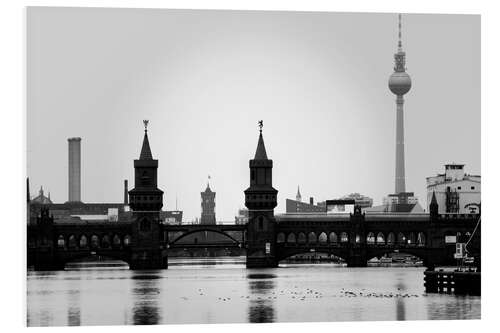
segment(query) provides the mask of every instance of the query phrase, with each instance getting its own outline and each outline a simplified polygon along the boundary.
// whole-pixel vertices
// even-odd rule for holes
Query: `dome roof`
[[[407,93],[410,89],[411,87],[411,79],[409,75],[405,72],[395,72],[390,76],[389,80],[388,85],[391,92],[397,95],[403,95]]]

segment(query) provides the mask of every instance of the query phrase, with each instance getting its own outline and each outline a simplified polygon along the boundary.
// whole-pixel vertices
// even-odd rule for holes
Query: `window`
[[[471,190],[475,190],[475,186],[471,186]]]
[[[456,189],[461,190],[461,186],[457,186],[459,187]]]

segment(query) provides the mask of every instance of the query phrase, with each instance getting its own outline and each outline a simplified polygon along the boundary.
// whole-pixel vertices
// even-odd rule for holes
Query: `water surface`
[[[423,285],[423,268],[391,267],[349,268],[331,264],[306,265],[302,264],[286,265],[273,269],[245,269],[244,261],[231,259],[179,260],[169,259],[169,270],[131,271],[124,267],[71,269],[65,271],[43,272],[29,271],[27,285],[27,314],[28,326],[157,324],[286,322],[393,320],[450,319],[480,319],[480,296],[458,296],[442,294],[426,294]]]

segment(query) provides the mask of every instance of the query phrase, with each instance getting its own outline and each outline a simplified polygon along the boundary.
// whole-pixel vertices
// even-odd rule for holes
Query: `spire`
[[[301,201],[301,198],[300,187],[298,186],[296,197],[296,201]]]
[[[398,28],[398,51],[401,52],[402,50],[402,40],[401,35],[402,37],[401,30],[401,26],[402,28],[401,21],[401,14],[398,14],[398,21],[399,19]]]
[[[151,151],[147,134],[147,128],[149,121],[147,120],[143,120],[143,121],[145,127],[145,131],[142,148],[141,150],[140,157],[139,159],[142,160],[149,159],[147,160],[153,159]]]
[[[395,55],[394,53],[395,64],[394,71],[397,72],[405,72],[406,69],[405,64],[405,52],[403,51],[402,44],[402,26],[401,19],[402,15],[398,13],[398,51]]]
[[[43,196],[43,186],[41,186],[39,191],[39,195],[42,196]]]
[[[433,193],[431,201],[431,205],[437,205],[437,200],[435,195],[435,191],[433,191]]]
[[[262,134],[263,120],[260,120],[258,123],[260,128],[259,131],[260,131],[258,143],[256,152],[254,158],[254,160],[268,160],[266,151]]]

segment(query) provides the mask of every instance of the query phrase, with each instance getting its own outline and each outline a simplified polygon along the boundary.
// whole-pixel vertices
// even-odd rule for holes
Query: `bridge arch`
[[[311,243],[315,244],[317,242],[317,238],[315,233],[313,232],[309,232],[307,241],[309,242],[307,243]]]
[[[278,233],[276,241],[278,242],[276,243],[284,243],[286,239],[285,239],[286,237],[284,233],[283,232],[279,232],[281,233]]]
[[[376,240],[375,238],[375,234],[373,232],[369,232],[366,237],[366,243],[369,244],[375,244]]]
[[[289,233],[291,234],[288,234],[286,242],[291,244],[295,244],[296,242],[296,237],[294,233]]]
[[[383,233],[381,232],[380,231],[377,235],[376,239],[376,243],[379,244],[385,244],[385,237]]]
[[[64,248],[66,244],[66,241],[63,235],[61,233],[58,237],[57,242],[57,247],[62,248]]]
[[[79,243],[79,247],[82,248],[86,248],[88,245],[88,239],[86,235],[84,234],[80,236]]]
[[[104,235],[101,240],[101,248],[109,248],[111,247],[111,243],[108,235]]]
[[[113,247],[120,247],[122,242],[120,236],[119,237],[116,233],[113,237],[112,241]]]
[[[395,244],[396,240],[394,232],[389,232],[388,236],[387,234],[387,238],[386,242],[388,245],[392,245]]]
[[[420,246],[424,246],[426,243],[426,238],[425,233],[421,232],[420,231],[417,235],[417,245]]]
[[[90,246],[92,249],[96,249],[100,247],[100,241],[98,235],[94,234],[93,234],[90,239]]]
[[[322,244],[323,244],[327,243],[328,239],[328,238],[325,232],[321,232],[318,237],[318,242]]]
[[[297,242],[301,244],[305,244],[306,242],[306,236],[304,232],[299,232],[297,239]]]
[[[76,248],[78,246],[76,238],[77,237],[73,234],[71,234],[68,238],[68,248]]]
[[[400,244],[405,244],[406,240],[406,236],[401,232],[399,232],[397,236],[397,243]]]
[[[330,232],[329,237],[330,244],[331,243],[337,243],[338,241],[338,237],[336,233],[334,232]]]
[[[347,233],[348,232],[342,232],[340,235],[340,241],[343,243],[345,243],[349,241],[349,237]]]
[[[190,235],[201,232],[211,232],[219,234],[224,236],[230,239],[234,242],[237,243],[241,243],[241,242],[225,232],[216,229],[208,228],[204,228],[202,229],[192,230],[184,233],[179,236],[169,243],[170,244],[174,244],[181,240],[182,239]]]

